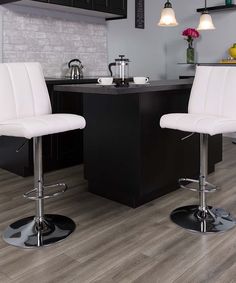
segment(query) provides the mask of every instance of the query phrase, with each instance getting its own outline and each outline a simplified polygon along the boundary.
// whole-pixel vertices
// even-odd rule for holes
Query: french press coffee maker
[[[126,58],[125,59],[125,55],[119,55],[119,58],[115,59],[115,62],[109,64],[109,70],[112,77],[114,77],[114,82],[115,82],[117,86],[128,86],[129,70],[129,64],[130,60]],[[112,67],[115,66],[115,72],[113,76]]]

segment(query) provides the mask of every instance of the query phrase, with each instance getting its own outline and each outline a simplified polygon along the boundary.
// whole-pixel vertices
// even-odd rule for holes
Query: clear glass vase
[[[194,49],[192,45],[193,44],[189,44],[186,52],[186,62],[187,64],[191,64],[195,63]]]

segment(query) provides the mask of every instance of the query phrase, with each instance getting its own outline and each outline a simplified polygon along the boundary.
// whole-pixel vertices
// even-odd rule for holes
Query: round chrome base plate
[[[64,216],[58,215],[53,215],[49,214],[45,216],[43,221],[40,226],[40,228],[37,224],[34,216],[26,218],[19,220],[7,227],[3,234],[3,238],[8,244],[19,247],[26,248],[31,248],[47,246],[61,241],[70,235],[74,231],[76,226],[74,222],[69,218]]]
[[[170,216],[171,219],[174,223],[183,228],[189,230],[193,232],[210,233],[223,232],[235,227],[236,223],[235,219],[228,213],[224,209],[208,207],[208,211],[205,218],[201,218],[201,211],[199,210],[199,206],[195,205],[190,205],[192,206],[187,206],[178,208],[173,211]]]

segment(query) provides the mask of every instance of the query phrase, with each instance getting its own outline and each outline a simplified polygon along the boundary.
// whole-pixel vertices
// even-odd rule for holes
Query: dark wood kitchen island
[[[84,154],[85,176],[88,181],[89,191],[99,195],[122,203],[132,207],[136,207],[153,199],[178,188],[177,180],[181,177],[197,177],[199,170],[199,138],[197,134],[183,141],[181,139],[189,133],[159,128],[159,119],[163,114],[175,112],[187,112],[188,101],[193,80],[177,80],[175,81],[160,81],[152,82],[148,85],[137,86],[131,85],[127,88],[115,88],[114,86],[76,85],[55,86],[55,91],[71,92],[75,95],[83,93],[83,114],[87,123],[84,133]],[[209,172],[213,172],[216,163],[222,160],[222,137],[220,135],[209,138]]]

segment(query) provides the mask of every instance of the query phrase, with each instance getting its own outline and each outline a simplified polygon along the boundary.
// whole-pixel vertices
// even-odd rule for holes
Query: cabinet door
[[[3,4],[5,4],[19,1],[21,0],[2,0],[1,2],[0,0],[0,5]]]
[[[111,12],[115,14],[127,15],[127,0],[109,0],[109,4]]]
[[[66,6],[73,6],[73,0],[48,0],[49,3],[54,4]]]
[[[48,0],[33,0],[31,1],[37,2],[41,2],[48,3],[50,1]]]
[[[79,8],[92,9],[92,0],[73,0],[73,6]]]
[[[109,0],[93,0],[93,9],[98,11],[109,12]]]
[[[59,164],[63,167],[71,166],[77,164],[83,163],[83,130],[73,130],[75,131],[70,131],[58,134],[55,135],[57,146],[56,144],[57,150],[57,155],[56,159]],[[83,110],[82,103],[82,95],[77,93],[55,92],[54,94],[56,99],[55,112],[60,113],[69,113],[73,114],[82,115]]]
[[[93,0],[93,9],[96,10],[109,13],[121,15],[126,15],[127,13],[127,0]]]
[[[67,167],[83,163],[83,130],[75,130],[62,133],[44,136],[43,139],[43,157],[44,167],[45,171],[49,171]],[[68,113],[82,115],[82,95],[78,94],[62,92],[54,92],[53,85],[48,84],[48,89],[52,107],[52,113]]]

